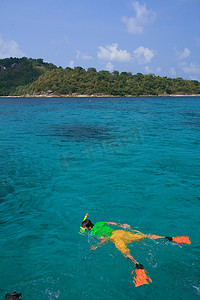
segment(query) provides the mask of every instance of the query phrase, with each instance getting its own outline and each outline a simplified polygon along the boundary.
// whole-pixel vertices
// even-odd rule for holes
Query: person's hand
[[[97,246],[93,246],[89,249],[92,251],[96,250],[98,247]]]
[[[123,223],[122,228],[127,229],[131,229],[130,225],[126,224],[124,224]]]

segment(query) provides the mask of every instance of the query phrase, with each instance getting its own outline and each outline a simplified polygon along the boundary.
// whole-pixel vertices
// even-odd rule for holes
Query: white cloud
[[[170,70],[171,76],[173,77],[177,77],[177,69],[176,71],[174,67],[173,66]]]
[[[178,77],[180,73],[181,74],[183,75],[183,73],[187,74],[189,79],[199,80],[200,70],[200,65],[197,63],[191,63],[183,62],[179,62],[177,69],[173,68],[171,68],[171,76],[174,77]]]
[[[126,50],[118,50],[118,45],[119,44],[115,43],[114,44],[108,45],[105,47],[99,47],[99,50],[97,54],[98,58],[105,61],[109,61],[107,69],[111,68],[111,64],[110,61],[126,62],[130,62],[135,60],[138,64],[142,65],[143,64],[149,64],[155,55],[156,51],[146,48],[142,46],[138,47],[133,53],[132,55]]]
[[[187,64],[188,63],[183,62],[181,66],[181,67],[184,72],[184,73],[189,74],[200,74],[200,65],[196,63],[197,64],[193,63]]]
[[[189,80],[194,80],[199,81],[199,78],[197,76],[191,75],[190,77],[189,75]]]
[[[118,44],[116,43],[112,43],[114,44],[108,45],[105,47],[100,46],[97,55],[99,59],[104,60],[112,61],[129,62],[131,59],[131,54],[126,51],[128,50],[118,50]]]
[[[137,60],[139,64],[146,64],[150,63],[153,57],[155,56],[156,52],[153,50],[148,49],[150,48],[145,48],[142,46],[138,47],[133,53],[134,53],[134,56]]]
[[[5,41],[0,35],[0,57],[1,59],[11,57],[21,57],[26,56],[20,49],[18,43],[13,40]]]
[[[182,60],[188,57],[191,53],[191,51],[187,48],[183,48],[185,49],[181,52],[177,51],[175,47],[176,54],[178,59],[181,60]]]
[[[69,63],[69,67],[72,68],[74,68],[74,61],[72,59]]]
[[[154,70],[152,69],[147,65],[147,67],[146,65],[144,69],[146,74],[147,72],[149,74],[150,73],[154,73],[152,74],[156,73],[157,73],[157,74],[161,72],[161,67],[158,67],[155,69]]]
[[[153,72],[150,68],[149,66],[145,66],[145,73],[153,73]]]
[[[148,10],[146,7],[146,4],[141,4],[137,1],[136,1],[132,3],[133,8],[136,14],[136,16],[134,17],[125,17],[127,16],[122,17],[122,22],[126,24],[128,32],[134,34],[142,34],[144,31],[144,27],[151,24],[154,20],[155,18],[155,14],[152,10]]]
[[[111,72],[114,70],[114,66],[111,62],[107,62],[109,63],[105,66],[105,69]]]
[[[162,69],[160,68],[162,67],[157,67],[156,70],[157,73],[160,73]]]
[[[82,53],[78,50],[76,52],[76,58],[79,59],[88,60],[92,60],[93,59],[92,56],[87,55]]]

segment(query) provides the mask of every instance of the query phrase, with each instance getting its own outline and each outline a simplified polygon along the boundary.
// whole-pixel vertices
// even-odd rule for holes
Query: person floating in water
[[[135,265],[135,270],[136,276],[132,279],[136,287],[144,284],[148,284],[152,281],[145,270],[142,264],[141,264],[131,255],[130,250],[127,246],[127,244],[146,238],[155,239],[166,239],[178,243],[184,243],[191,244],[189,237],[182,236],[176,237],[167,237],[150,234],[146,235],[136,230],[132,230],[128,224],[119,224],[112,222],[98,222],[94,225],[90,220],[85,218],[81,225],[81,228],[91,231],[92,234],[100,238],[100,242],[95,246],[90,247],[91,250],[96,250],[97,248],[110,241],[114,243],[115,246],[125,257],[130,259]],[[113,230],[109,225],[121,227],[121,228],[131,230],[132,232],[124,230]],[[132,273],[133,274],[134,270]]]

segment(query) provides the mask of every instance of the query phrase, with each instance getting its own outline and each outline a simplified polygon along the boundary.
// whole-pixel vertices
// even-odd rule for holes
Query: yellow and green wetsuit
[[[115,247],[124,254],[125,252],[130,251],[127,247],[127,244],[132,243],[130,242],[136,241],[147,237],[142,233],[138,231],[134,234],[128,231],[122,230],[112,230],[108,225],[106,222],[98,222],[92,227],[91,232],[91,233],[99,237],[103,236],[110,240],[114,243]]]

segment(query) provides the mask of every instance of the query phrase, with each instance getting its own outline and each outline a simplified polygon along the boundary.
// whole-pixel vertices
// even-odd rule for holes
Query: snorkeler
[[[152,282],[151,278],[148,276],[142,264],[138,263],[131,254],[129,249],[127,248],[127,244],[131,243],[131,242],[146,238],[155,239],[164,239],[164,238],[177,243],[184,243],[191,244],[189,237],[182,236],[176,237],[167,237],[150,234],[146,235],[136,230],[132,230],[128,224],[119,224],[112,222],[98,222],[94,225],[90,220],[85,218],[81,225],[81,228],[91,231],[92,234],[97,236],[100,238],[100,242],[96,246],[92,246],[89,250],[96,250],[97,248],[110,241],[114,243],[115,246],[125,257],[130,259],[135,265],[135,270],[136,276],[132,279],[136,287],[145,284],[149,284],[149,282]],[[113,230],[109,225],[121,227],[121,228],[131,230],[132,232],[120,229],[121,230]]]

